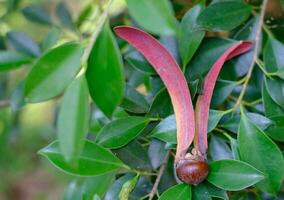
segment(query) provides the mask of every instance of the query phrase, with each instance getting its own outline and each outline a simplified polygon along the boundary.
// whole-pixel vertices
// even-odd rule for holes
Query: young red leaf
[[[190,145],[192,143],[195,131],[195,124],[193,107],[188,86],[185,78],[181,70],[172,55],[167,51],[165,47],[160,44],[156,39],[147,33],[141,30],[132,27],[123,26],[117,27],[115,29],[116,34],[128,42],[140,52],[144,55],[144,56],[154,68],[161,78],[165,85],[170,95],[176,117],[177,129],[177,145],[176,160],[179,160],[180,158],[184,158],[188,148]]]
[[[194,142],[195,149],[199,151],[204,157],[206,157],[207,145],[207,133],[208,119],[211,99],[213,94],[214,87],[221,69],[226,60],[228,60],[243,53],[247,51],[252,48],[252,43],[245,41],[240,41],[225,51],[218,59],[214,64],[210,70],[205,78],[203,88],[202,95],[199,96],[197,100],[195,112],[196,126],[196,131],[195,135]]]

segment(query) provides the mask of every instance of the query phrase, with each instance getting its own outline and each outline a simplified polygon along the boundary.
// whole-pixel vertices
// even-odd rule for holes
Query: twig
[[[0,108],[4,108],[10,106],[10,101],[6,100],[2,100],[1,102],[0,100]]]
[[[83,70],[80,74],[85,72],[86,68],[86,63],[89,57],[92,50],[94,44],[99,34],[105,23],[108,18],[108,16],[109,10],[112,4],[113,0],[109,0],[108,4],[101,16],[97,23],[96,29],[95,29],[94,33],[90,39],[82,57]]]
[[[249,70],[246,76],[246,78],[244,82],[243,87],[240,94],[238,99],[234,107],[235,110],[239,107],[241,103],[245,93],[254,68],[256,60],[258,59],[258,52],[260,45],[260,39],[262,28],[264,18],[265,14],[266,7],[268,2],[268,0],[263,0],[263,4],[262,5],[260,14],[257,29],[255,39],[255,47],[253,53],[253,57],[252,62],[249,68]]]
[[[165,155],[165,157],[163,162],[158,172],[158,175],[155,182],[153,187],[150,193],[149,194],[149,200],[152,200],[157,192],[158,186],[160,182],[160,181],[165,169],[168,162],[169,157],[170,153],[168,150],[166,157]]]

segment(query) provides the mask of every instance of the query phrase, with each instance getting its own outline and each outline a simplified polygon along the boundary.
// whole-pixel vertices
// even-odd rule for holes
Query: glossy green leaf
[[[147,114],[148,117],[152,117],[163,118],[167,117],[172,114],[173,114],[173,108],[170,97],[166,89],[161,89],[163,90],[160,90],[154,98],[154,99]]]
[[[200,44],[205,34],[205,32],[204,31],[200,31],[194,30],[195,25],[196,27],[196,22],[197,18],[203,9],[203,5],[199,4],[189,10],[184,16],[181,22],[180,27],[180,31],[178,39],[179,49],[180,52],[184,71],[187,64],[190,60],[196,51]]]
[[[122,176],[115,181],[109,189],[105,196],[105,200],[119,200],[119,194],[123,186],[123,184],[124,184],[128,181],[134,178],[134,175],[132,174],[126,174]]]
[[[236,191],[241,190],[255,184],[264,179],[264,175],[259,171],[245,162],[234,160],[221,160],[210,163],[210,171],[209,175],[207,179],[210,183],[222,189],[228,190],[231,191]]]
[[[119,148],[125,145],[138,136],[145,127],[149,122],[150,121],[148,118],[132,116],[128,116],[130,117],[122,118],[118,119],[108,124],[102,128],[98,135],[96,139],[96,142],[107,148],[116,149],[114,148]]]
[[[60,31],[56,28],[52,28],[48,33],[43,40],[41,45],[44,52],[45,51],[46,51],[50,49],[55,45],[58,40],[60,35]]]
[[[266,129],[269,126],[273,123],[270,119],[260,114],[256,113],[249,112],[248,114],[247,112],[247,117],[262,130]]]
[[[220,2],[212,4],[203,11],[199,16],[197,20],[197,21],[199,28],[203,28],[210,31],[228,31],[238,26],[247,19],[250,15],[252,10],[252,6],[249,5],[242,2],[229,1],[227,2]]]
[[[61,151],[65,159],[68,163],[76,165],[78,161],[80,155],[83,149],[86,135],[87,135],[89,123],[90,108],[88,99],[89,97],[88,89],[86,80],[84,76],[74,80],[67,89],[64,95],[62,103],[60,109],[57,123],[58,137]]]
[[[141,170],[150,171],[152,168],[146,149],[138,142],[135,140],[131,142],[124,147],[116,150],[114,151],[117,156],[125,163],[127,163],[130,167]]]
[[[128,8],[129,13],[140,26],[150,32],[156,34],[164,34],[168,35],[171,34],[175,34],[177,30],[177,22],[174,16],[174,14],[169,1],[167,0],[158,0],[154,1],[146,0],[126,0]]]
[[[10,105],[13,112],[16,112],[20,110],[25,105],[24,94],[24,83],[22,82],[20,82],[16,87],[11,96],[10,101]]]
[[[175,144],[177,143],[176,132],[176,122],[175,115],[170,115],[170,116],[164,119],[155,127],[151,133],[151,136],[158,139],[168,143]]]
[[[41,7],[37,5],[31,5],[27,7],[25,7],[22,11],[23,15],[29,20],[36,23],[46,25],[51,25],[52,23],[52,21],[50,17],[46,11]]]
[[[214,90],[213,96],[211,101],[211,105],[216,106],[222,104],[228,97],[232,92],[237,85],[237,83],[233,81],[223,80],[217,80]]]
[[[59,18],[62,25],[66,27],[71,29],[71,30],[75,28],[72,18],[71,14],[67,6],[64,2],[60,2],[57,6],[56,9],[56,13]]]
[[[148,149],[148,156],[150,159],[153,169],[155,169],[159,168],[162,164],[166,155],[167,155],[167,150],[165,148],[165,143],[161,141],[154,139],[152,139],[151,143]]]
[[[123,184],[121,190],[119,194],[119,199],[122,200],[128,200],[129,198],[130,193],[132,192],[136,185],[138,181],[139,177],[139,175],[136,175],[133,179],[129,180]]]
[[[218,58],[230,47],[235,43],[235,41],[221,38],[205,38],[200,46],[197,51],[195,55],[191,60],[188,65],[186,72],[186,76],[187,80],[190,80],[196,77],[201,77],[209,71],[209,70]]]
[[[268,72],[275,72],[282,68],[284,65],[284,60],[283,56],[278,56],[284,54],[284,44],[282,43],[273,37],[271,35],[268,39],[263,53],[264,53],[264,60],[265,66]]]
[[[44,156],[54,165],[65,172],[73,175],[84,176],[94,176],[104,174],[116,170],[124,168],[129,168],[124,164],[115,156],[108,150],[101,147],[101,146],[90,141],[86,141],[84,148],[79,158],[78,166],[71,166],[65,161],[63,156],[59,147],[59,142],[55,141],[46,147],[40,150],[39,153]]]
[[[284,66],[282,67],[275,72],[275,73],[279,78],[284,79]]]
[[[133,50],[125,56],[126,61],[133,67],[142,72],[146,74],[151,75],[156,74],[155,70],[153,68],[145,59],[141,54],[136,51]]]
[[[77,180],[71,182],[65,191],[63,200],[75,200],[73,199],[80,200],[94,200],[94,197],[97,196],[100,198],[103,198],[109,187],[110,187],[114,180],[114,174],[110,173],[109,174],[105,174],[87,178],[83,181]]]
[[[25,89],[25,96],[27,102],[34,103],[44,101],[54,97],[60,94],[75,77],[79,70],[81,62],[80,61],[83,51],[82,47],[76,43],[66,43],[56,48],[51,50],[44,55],[36,62],[28,76],[26,80]]]
[[[125,91],[125,95],[123,100],[119,107],[121,107],[127,111],[131,112],[132,113],[139,113],[137,114],[146,113],[149,109],[149,105],[147,101],[146,100],[145,96],[140,93],[134,88],[128,84],[126,84]]]
[[[82,187],[82,200],[93,200],[94,196],[96,195],[101,198],[103,199],[108,189],[114,181],[114,174],[112,173],[107,173],[109,174],[105,174],[92,177],[88,178],[85,179],[81,187]]]
[[[99,35],[94,45],[89,58],[88,63],[88,67],[86,73],[86,75],[90,92],[92,98],[96,104],[107,116],[111,116],[116,107],[119,105],[122,99],[124,91],[124,87],[123,66],[121,56],[113,35],[112,34],[108,24],[106,24]]]
[[[221,119],[226,113],[225,111],[214,110],[210,110],[209,112],[209,116],[208,125],[207,132],[211,132],[218,124]]]
[[[273,100],[283,109],[284,109],[284,80],[278,79],[280,78],[276,78],[270,79],[265,77],[265,81],[264,82],[267,89],[268,93]]]
[[[151,136],[158,139],[171,144],[176,144],[176,123],[175,116],[173,115],[171,115],[161,121],[153,130],[151,133]],[[220,120],[220,119],[227,113],[223,111],[211,110],[210,111],[208,126],[208,132],[211,132],[217,125]]]
[[[10,70],[18,68],[25,64],[27,64],[31,62],[31,58],[28,56],[17,52],[11,51],[0,51],[0,71]]]
[[[229,159],[233,159],[233,157],[232,152],[228,146],[225,141],[216,136],[212,135],[210,138],[210,140],[209,151],[212,158],[212,160],[220,160]]]
[[[192,193],[192,199],[195,200],[201,200],[199,199],[206,200],[211,200],[216,198],[220,199],[227,200],[229,199],[227,194],[226,191],[216,187],[213,185],[207,182],[204,182],[194,187]]]
[[[273,100],[269,93],[265,83],[263,83],[262,90],[262,97],[265,113],[266,116],[269,117],[277,115],[281,115],[284,114],[284,110]]]
[[[170,188],[162,194],[159,200],[171,200],[175,199],[176,200],[190,200],[191,198],[191,187],[189,185],[185,184],[178,184],[180,185],[176,185]]]
[[[245,114],[242,114],[242,116],[238,136],[239,152],[242,160],[250,164],[265,174],[265,179],[258,183],[257,187],[263,191],[272,194],[276,194],[279,189],[281,184],[283,180],[284,172],[284,162],[283,157],[281,152],[275,143],[266,136],[267,135],[263,132],[247,118]]]
[[[264,132],[272,138],[278,141],[284,142],[284,115],[279,115],[281,116],[273,116],[270,118],[273,122]]]
[[[41,50],[38,44],[31,38],[29,36],[22,32],[13,32],[15,31],[7,33],[7,37],[6,35],[9,44],[14,48],[21,53],[31,56],[36,57],[40,55],[41,54]]]

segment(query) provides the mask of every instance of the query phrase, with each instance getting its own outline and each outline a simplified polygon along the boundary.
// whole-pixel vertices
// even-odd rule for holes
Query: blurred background
[[[23,105],[22,92],[23,80],[30,68],[21,68],[10,71],[0,71],[0,200],[53,200],[62,198],[65,189],[71,177],[59,171],[51,165],[48,161],[37,154],[37,151],[48,144],[56,138],[55,120],[58,104],[56,100],[49,101],[45,103],[34,104],[30,105]],[[39,25],[26,17],[23,13],[23,9],[34,5],[38,6],[48,13],[54,22],[58,22],[59,18],[57,13],[58,7],[62,2],[57,0],[0,0],[0,49],[6,49],[9,44],[4,36],[10,31],[22,32],[29,36],[37,43],[41,43],[50,31],[52,27]],[[67,0],[63,2],[74,20],[75,20],[83,9],[93,1],[84,0]],[[122,12],[125,8],[125,2],[120,0],[116,0],[112,7],[111,15],[116,15]],[[60,32],[62,41],[74,37],[68,30],[63,28]],[[100,2],[94,1],[94,5]]]

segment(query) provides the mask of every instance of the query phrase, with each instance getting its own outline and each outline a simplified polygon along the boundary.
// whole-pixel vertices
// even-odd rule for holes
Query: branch
[[[261,37],[260,39],[262,29],[265,12],[268,1],[269,0],[263,0],[263,4],[262,5],[258,23],[255,39],[255,47],[253,51],[253,57],[252,62],[249,68],[249,70],[245,78],[244,84],[238,99],[234,107],[235,110],[239,107],[243,99],[245,93],[248,86],[249,81],[251,77],[255,64],[258,58],[258,51],[260,47],[261,41]]]
[[[149,194],[149,199],[147,200],[152,200],[157,192],[159,183],[160,183],[160,181],[165,169],[168,162],[169,157],[170,153],[170,151],[168,151],[166,156],[165,157],[163,162],[158,172],[158,175],[155,182],[153,187],[150,193]]]
[[[101,16],[96,25],[96,28],[88,43],[89,44],[86,48],[82,57],[83,71],[81,73],[85,72],[86,68],[85,62],[86,63],[89,57],[92,50],[94,44],[100,32],[108,18],[108,14],[113,1],[114,0],[109,0],[107,7],[105,9],[101,15]],[[100,7],[101,9],[101,6]]]

